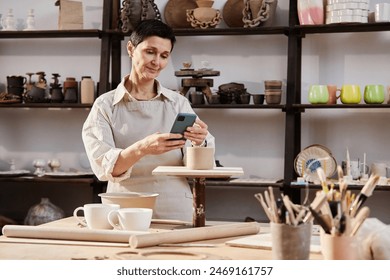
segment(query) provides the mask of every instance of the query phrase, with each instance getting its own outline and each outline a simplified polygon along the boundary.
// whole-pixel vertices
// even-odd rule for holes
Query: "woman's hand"
[[[202,144],[206,138],[206,137],[208,133],[208,125],[198,118],[197,118],[194,125],[192,127],[188,127],[184,135],[185,138],[192,142],[192,144],[198,146]]]
[[[176,149],[182,148],[185,144],[185,140],[181,140],[182,134],[162,133],[155,133],[148,136],[141,140],[140,145],[140,150],[145,154],[157,155]]]

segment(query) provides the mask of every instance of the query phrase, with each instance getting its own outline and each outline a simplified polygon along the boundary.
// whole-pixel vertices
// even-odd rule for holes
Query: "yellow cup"
[[[342,86],[340,96],[341,102],[344,104],[359,104],[361,100],[362,96],[361,95],[360,86],[358,85],[351,85],[347,84]]]

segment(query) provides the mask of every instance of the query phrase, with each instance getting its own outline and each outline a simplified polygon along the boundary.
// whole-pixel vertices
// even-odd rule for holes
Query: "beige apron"
[[[186,178],[171,176],[158,176],[152,175],[152,171],[158,166],[179,166],[183,165],[182,154],[181,150],[176,150],[159,155],[150,155],[143,158],[134,165],[131,173],[131,177],[118,183],[108,182],[107,192],[124,192],[128,191],[143,192],[153,192],[159,194],[153,216],[154,218],[167,219],[176,219],[188,221],[192,220],[193,207],[192,202],[192,193]],[[117,120],[113,124],[121,129],[114,130],[126,135],[126,142],[117,141],[116,135],[113,134],[117,148],[125,148],[137,141],[151,134],[158,132],[164,133],[169,132],[177,113],[169,101],[156,100],[142,101],[120,102],[117,106],[126,106],[129,113],[126,119],[116,117],[114,112],[113,120]]]

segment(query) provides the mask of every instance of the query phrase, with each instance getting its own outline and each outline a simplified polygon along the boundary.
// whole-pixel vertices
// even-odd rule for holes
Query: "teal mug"
[[[327,104],[327,103],[329,99],[329,94],[327,85],[311,85],[309,91],[309,102],[312,104]]]

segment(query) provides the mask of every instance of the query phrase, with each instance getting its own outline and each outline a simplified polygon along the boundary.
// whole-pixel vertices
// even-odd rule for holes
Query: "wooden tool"
[[[250,223],[237,223],[204,227],[185,229],[169,231],[170,232],[159,232],[142,235],[132,235],[129,240],[130,246],[132,248],[138,248],[149,247],[169,243],[180,243],[204,240],[214,239],[238,236],[256,234],[260,231],[260,225],[256,222],[252,222]]]

